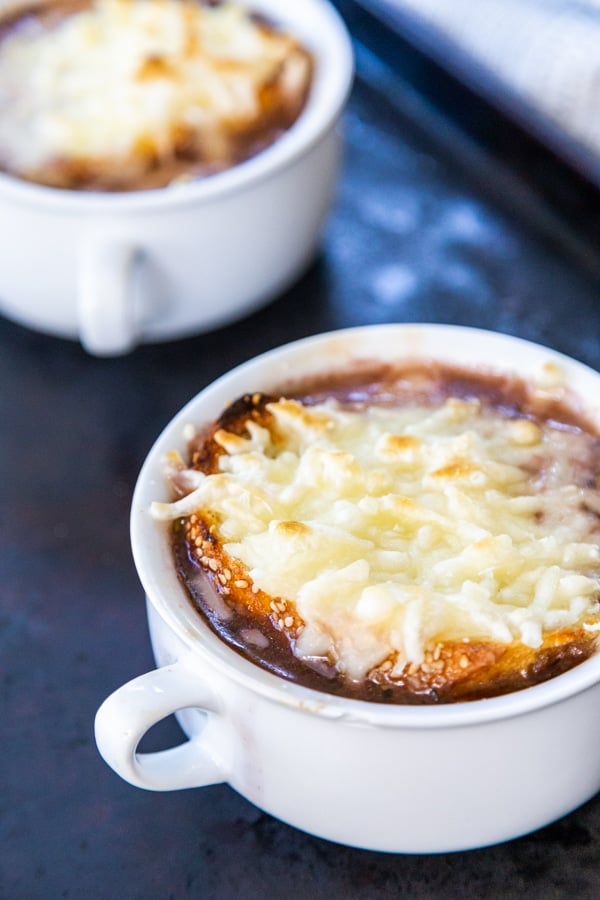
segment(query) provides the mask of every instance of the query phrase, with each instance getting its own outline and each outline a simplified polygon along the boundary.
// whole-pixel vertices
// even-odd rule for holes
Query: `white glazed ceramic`
[[[349,92],[353,67],[350,41],[342,21],[327,0],[252,0],[251,6],[287,26],[314,54],[316,66],[313,88],[306,107],[294,126],[270,147],[249,161],[203,181],[155,190],[114,194],[62,190],[30,184],[0,173],[0,312],[24,324],[62,337],[79,338],[88,351],[100,355],[121,354],[141,342],[169,339],[212,328],[241,316],[278,295],[298,277],[313,258],[332,199],[339,167],[340,143],[337,124]]]
[[[226,782],[262,809],[299,828],[337,842],[375,850],[420,853],[468,849],[507,840],[547,824],[589,799],[600,787],[600,655],[543,684],[498,698],[434,707],[384,706],[325,695],[287,682],[251,664],[217,638],[194,611],[176,577],[165,527],[149,518],[150,501],[169,498],[162,467],[166,451],[185,448],[184,424],[212,421],[226,403],[247,391],[268,391],[295,377],[355,368],[361,360],[436,359],[469,367],[490,368],[535,379],[548,361],[561,366],[569,386],[586,401],[587,412],[600,426],[600,375],[582,365],[539,346],[502,335],[465,328],[429,325],[382,325],[353,329],[307,339],[258,357],[227,374],[192,400],[163,432],[147,458],[135,489],[131,521],[133,554],[147,596],[150,631],[158,668],[119,689],[99,708],[95,736],[102,756],[126,781],[151,790],[166,790]],[[189,741],[164,753],[136,754],[138,740],[154,723],[176,710]]]

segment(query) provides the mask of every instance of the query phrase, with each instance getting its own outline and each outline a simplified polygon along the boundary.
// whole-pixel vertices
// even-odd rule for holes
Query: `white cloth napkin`
[[[600,0],[385,0],[379,5],[386,5],[421,21],[454,45],[477,66],[497,80],[511,93],[542,114],[561,130],[596,154],[600,154]]]

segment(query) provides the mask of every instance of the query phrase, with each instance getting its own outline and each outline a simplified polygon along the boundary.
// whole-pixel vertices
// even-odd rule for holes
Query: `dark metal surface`
[[[111,690],[152,666],[142,593],[129,555],[128,510],[136,474],[154,438],[184,402],[223,371],[268,348],[310,333],[367,322],[428,321],[473,324],[534,339],[600,368],[598,259],[580,233],[537,198],[535,190],[507,165],[501,168],[422,102],[409,82],[400,80],[369,50],[358,46],[358,78],[345,121],[347,152],[344,173],[319,260],[293,291],[245,321],[211,334],[171,344],[141,348],[122,360],[88,358],[76,344],[38,335],[0,319],[0,681],[0,896],[16,900],[95,898],[326,898],[591,898],[600,895],[600,802],[598,798],[554,825],[511,843],[474,852],[427,857],[393,856],[338,847],[301,833],[266,816],[225,786],[156,795],[128,786],[107,768],[95,750],[92,732],[95,709]],[[178,739],[177,725],[168,721],[145,740],[147,749]]]
[[[449,48],[439,34],[407,13],[401,14],[393,0],[339,0],[352,29],[386,61],[398,78],[411,84],[432,109],[453,122],[480,147],[485,149],[488,158],[503,166],[508,159],[511,171],[535,190],[536,198],[550,210],[557,211],[583,244],[591,245],[596,255],[600,250],[600,160],[589,151],[576,144],[564,133],[521,103],[513,94],[508,95],[501,85],[489,84],[482,69],[466,62],[458,64],[456,48]]]

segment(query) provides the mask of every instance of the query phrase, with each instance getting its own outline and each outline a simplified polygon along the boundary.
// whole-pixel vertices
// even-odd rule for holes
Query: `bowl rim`
[[[376,343],[385,338],[404,341],[416,348],[414,355],[431,358],[418,348],[428,337],[448,349],[449,358],[455,358],[458,346],[467,343],[471,351],[482,343],[481,359],[487,359],[491,347],[496,354],[506,352],[512,371],[518,375],[529,362],[551,361],[564,368],[568,381],[575,378],[600,388],[600,373],[583,363],[545,346],[514,336],[467,326],[436,324],[391,323],[351,327],[309,336],[280,346],[252,358],[230,370],[198,392],[165,426],[150,449],[140,470],[133,494],[130,521],[131,547],[136,568],[147,599],[167,627],[171,628],[189,649],[188,662],[205,664],[250,690],[274,702],[323,717],[388,728],[427,729],[477,725],[522,715],[562,702],[600,684],[600,652],[566,672],[537,685],[496,697],[472,701],[426,706],[373,703],[320,692],[286,680],[262,669],[236,652],[215,635],[194,609],[174,570],[166,530],[149,517],[150,501],[164,495],[166,483],[162,471],[164,454],[175,446],[184,446],[183,427],[191,421],[199,424],[198,409],[211,403],[220,410],[230,384],[243,381],[265,367],[277,370],[267,380],[284,384],[293,358],[310,352],[316,360],[326,347],[347,347],[359,347],[365,337]],[[202,421],[208,421],[217,413],[213,411],[202,415]],[[600,405],[593,411],[600,429]],[[499,370],[508,371],[508,363]]]
[[[107,213],[124,211],[137,212],[211,202],[234,192],[240,192],[252,187],[290,165],[307,152],[335,125],[344,108],[351,89],[354,73],[354,56],[351,38],[341,16],[328,0],[299,0],[283,5],[277,0],[239,0],[246,6],[272,16],[275,21],[295,34],[314,55],[316,63],[312,86],[306,105],[295,123],[270,145],[251,158],[208,178],[169,189],[165,187],[145,190],[111,192],[71,190],[28,182],[8,173],[0,172],[0,196],[69,213],[92,212]]]

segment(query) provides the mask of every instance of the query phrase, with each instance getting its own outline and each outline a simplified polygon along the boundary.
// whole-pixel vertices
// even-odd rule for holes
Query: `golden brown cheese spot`
[[[395,453],[402,454],[409,450],[417,449],[420,445],[420,441],[415,437],[411,435],[403,435],[394,434],[390,435],[386,435],[384,441],[381,442],[382,449],[387,450],[390,454]]]
[[[312,535],[312,531],[310,527],[301,522],[295,521],[283,521],[277,523],[276,528],[279,535],[285,539],[295,539],[299,538],[301,539],[309,537]]]
[[[421,449],[421,441],[413,435],[399,434],[384,434],[379,440],[377,444],[377,454],[385,461],[408,465],[414,464],[418,458],[419,453]]]
[[[138,69],[135,78],[140,81],[158,78],[174,78],[175,72],[169,62],[163,56],[149,56],[143,61]]]
[[[456,460],[430,473],[431,477],[442,479],[457,479],[467,477],[478,471],[471,463],[465,460]]]

